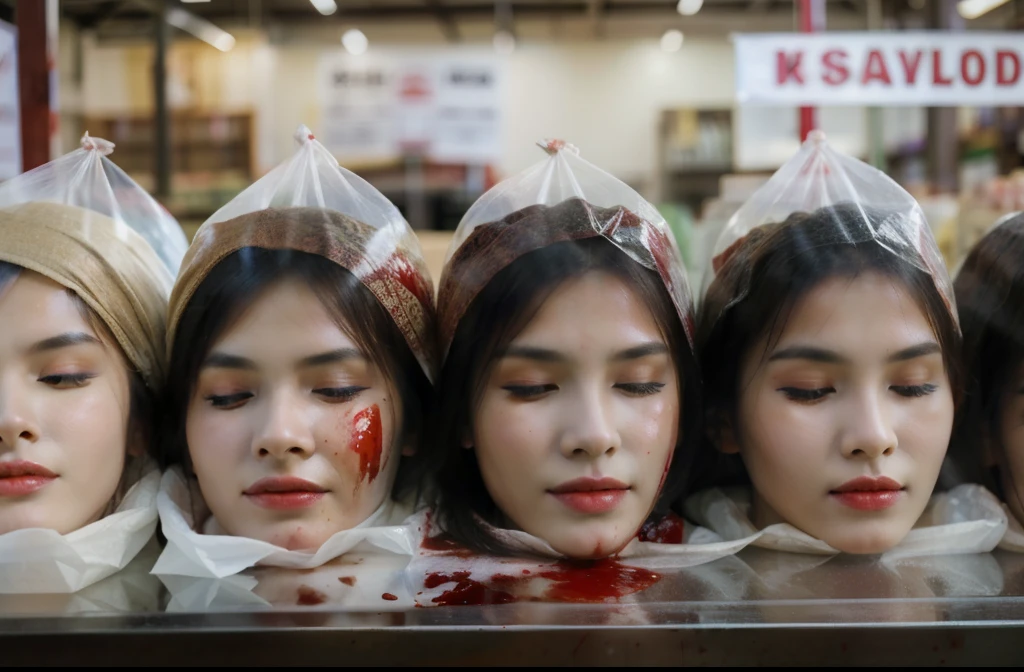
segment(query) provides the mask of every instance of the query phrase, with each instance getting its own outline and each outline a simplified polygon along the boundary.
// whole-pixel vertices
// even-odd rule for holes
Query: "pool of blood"
[[[646,522],[636,536],[639,540],[645,542],[672,544],[683,544],[684,532],[684,520],[675,513],[670,512],[667,516],[656,522],[652,521]]]

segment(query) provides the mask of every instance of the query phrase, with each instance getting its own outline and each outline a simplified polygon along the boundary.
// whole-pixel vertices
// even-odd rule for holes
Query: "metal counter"
[[[330,664],[334,665],[399,664],[430,665],[551,664],[909,664],[938,665],[1019,664],[1024,661],[1024,555],[1006,553],[930,558],[889,562],[855,556],[813,557],[747,549],[740,555],[693,568],[661,572],[657,583],[610,603],[559,603],[523,600],[504,604],[422,607],[390,602],[335,603],[324,586],[341,583],[337,566],[305,571],[263,570],[256,577],[271,606],[223,603],[204,612],[168,612],[169,594],[161,582],[147,573],[153,558],[143,557],[123,572],[74,596],[3,596],[0,600],[0,628],[5,664]],[[304,599],[312,589],[318,600]]]

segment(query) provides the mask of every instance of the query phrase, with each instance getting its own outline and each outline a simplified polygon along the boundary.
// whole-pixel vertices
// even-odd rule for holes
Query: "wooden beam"
[[[49,67],[48,62],[46,20],[46,3],[41,0],[18,0],[16,8],[16,23],[18,30],[18,69],[23,163],[23,170],[27,171],[47,163],[50,159],[50,131],[51,123]]]

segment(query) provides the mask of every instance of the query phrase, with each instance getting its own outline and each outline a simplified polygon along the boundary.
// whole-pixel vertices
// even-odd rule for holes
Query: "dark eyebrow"
[[[221,368],[251,370],[256,370],[257,366],[252,360],[242,357],[225,353],[214,352],[209,355],[200,367],[201,369],[212,368]]]
[[[339,349],[310,356],[299,361],[298,368],[307,368],[354,359],[365,359],[364,355],[358,350],[354,348],[341,348]]]
[[[625,349],[615,354],[612,359],[615,361],[625,361],[637,359],[653,355],[664,354],[668,352],[668,347],[664,343],[658,342],[650,342]]]
[[[568,358],[556,351],[537,347],[527,346],[510,346],[501,353],[502,358],[508,357],[528,359],[545,362],[564,362]]]
[[[81,344],[91,344],[102,345],[101,341],[95,337],[85,332],[68,332],[63,334],[42,340],[36,343],[29,348],[29,353],[36,354],[43,352]]]
[[[848,361],[836,353],[828,350],[807,346],[794,346],[776,352],[771,355],[768,361],[773,361],[795,359],[801,359],[830,364],[841,364]]]
[[[919,357],[942,352],[938,342],[930,341],[918,344],[904,349],[894,354],[888,358],[888,362],[898,362],[910,360]]]

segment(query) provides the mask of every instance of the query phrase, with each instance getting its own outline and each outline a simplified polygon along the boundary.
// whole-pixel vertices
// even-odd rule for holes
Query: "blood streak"
[[[379,475],[382,450],[382,433],[379,407],[374,404],[356,414],[353,419],[354,435],[349,448],[359,456],[360,481],[368,479],[370,483]]]
[[[300,585],[298,588],[298,597],[297,604],[305,606],[319,605],[325,602],[327,598],[325,594],[306,585]]]
[[[393,594],[389,593],[383,593],[382,595],[382,599],[388,601],[397,601],[398,597]]]
[[[349,576],[343,576],[338,578],[339,582],[349,586],[354,586],[356,581],[355,577]]]
[[[647,542],[675,544],[683,544],[684,532],[684,520],[675,513],[670,513],[658,522],[650,521],[645,523],[636,536],[640,541]]]

